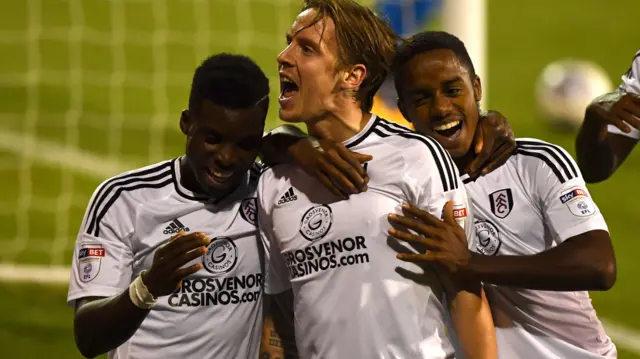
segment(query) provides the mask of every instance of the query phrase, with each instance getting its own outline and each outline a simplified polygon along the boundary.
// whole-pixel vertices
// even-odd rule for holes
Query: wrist
[[[480,255],[469,250],[469,256],[466,264],[460,267],[460,275],[466,279],[476,280],[478,275],[476,268]]]
[[[581,132],[585,132],[588,137],[595,139],[597,143],[605,142],[608,132],[608,123],[606,119],[610,106],[600,103],[593,103],[585,110],[585,120],[582,127]]]
[[[132,302],[137,308],[148,310],[152,308],[156,305],[157,301],[157,297],[153,295],[145,284],[143,279],[146,275],[146,271],[144,271],[129,285],[129,295]]]

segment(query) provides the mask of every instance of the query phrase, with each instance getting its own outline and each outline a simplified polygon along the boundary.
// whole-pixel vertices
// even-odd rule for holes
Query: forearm
[[[271,316],[265,316],[264,323],[263,333],[260,351],[260,357],[287,358],[297,358],[297,356],[294,338],[281,338]]]
[[[494,325],[489,305],[480,283],[476,283],[471,286],[474,287],[461,290],[456,293],[450,304],[450,310],[454,327],[466,358],[471,359],[497,358],[497,346]]]
[[[615,281],[615,261],[612,254],[608,248],[594,242],[605,239],[590,240],[577,237],[574,241],[570,239],[558,246],[538,254],[527,256],[486,256],[473,253],[468,264],[463,270],[465,275],[485,283],[540,290],[559,291],[608,290]]]
[[[604,118],[606,105],[602,103],[594,102],[586,109],[584,121],[576,138],[576,155],[578,164],[585,179],[590,183],[599,182],[609,177],[614,171],[617,165],[615,154],[608,141],[607,123]]]
[[[292,125],[283,125],[265,133],[262,144],[260,155],[261,158],[264,163],[270,166],[283,163],[294,163],[293,157],[291,156],[289,151],[292,145],[293,145],[303,138],[307,138],[306,134],[296,127]]]
[[[134,305],[129,296],[129,288],[121,294],[114,297],[94,300],[80,305],[75,315],[74,330],[76,344],[81,353],[86,357],[94,357],[116,348],[131,338],[148,314],[149,310],[141,309]]]
[[[289,291],[272,296],[265,296],[265,332],[268,332],[269,338],[267,347],[263,346],[267,351],[278,351],[278,346],[286,359],[298,358],[298,354],[296,344],[294,326],[293,299],[293,294]]]

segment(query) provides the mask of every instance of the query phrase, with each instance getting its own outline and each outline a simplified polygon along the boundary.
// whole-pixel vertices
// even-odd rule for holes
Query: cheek
[[[414,125],[419,132],[426,133],[430,133],[431,129],[430,122],[430,111],[426,106],[422,106],[414,111],[411,115]]]

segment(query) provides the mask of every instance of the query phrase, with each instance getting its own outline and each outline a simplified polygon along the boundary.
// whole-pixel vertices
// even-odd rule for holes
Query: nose
[[[287,47],[280,52],[277,58],[279,69],[289,67],[291,67],[293,63],[290,57],[291,47],[291,45],[288,45]]]
[[[237,161],[238,156],[237,154],[237,150],[235,146],[230,144],[223,144],[219,151],[216,153],[215,158],[216,163],[219,167],[227,169],[233,167]]]
[[[439,95],[434,96],[433,105],[433,116],[439,118],[444,118],[448,116],[452,111],[453,106],[450,98],[441,94],[437,94]]]

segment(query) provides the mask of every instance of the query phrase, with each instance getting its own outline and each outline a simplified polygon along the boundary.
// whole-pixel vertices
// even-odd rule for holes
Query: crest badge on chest
[[[506,188],[494,192],[489,195],[490,205],[492,213],[497,217],[501,219],[505,218],[509,215],[513,208],[513,199],[512,192],[510,188]]]

